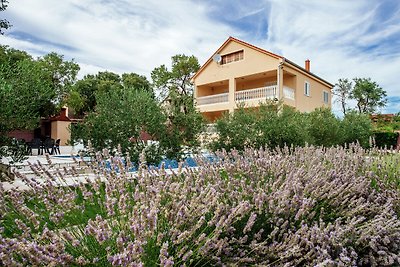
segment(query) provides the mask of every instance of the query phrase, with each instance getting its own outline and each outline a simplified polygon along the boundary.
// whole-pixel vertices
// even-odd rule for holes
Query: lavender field
[[[110,158],[119,171],[112,171],[104,166],[105,156],[99,154],[90,167],[96,178],[73,186],[59,186],[56,180],[78,175],[77,170],[62,169],[55,173],[45,170],[43,166],[33,165],[37,178],[29,179],[20,175],[32,190],[6,192],[0,186],[0,265],[9,266],[253,266],[400,266],[400,167],[398,155],[379,150],[365,150],[357,146],[346,148],[319,148],[315,147],[287,148],[274,150],[248,149],[243,152],[217,153],[218,161],[211,162],[198,158],[198,169],[178,168],[168,175],[166,170],[151,170],[143,163],[136,174],[125,172],[130,166],[117,157]],[[39,177],[46,178],[46,183],[39,183]]]

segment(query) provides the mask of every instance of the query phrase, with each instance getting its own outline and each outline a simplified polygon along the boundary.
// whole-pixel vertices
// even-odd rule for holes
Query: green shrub
[[[371,121],[368,115],[355,112],[356,111],[351,111],[346,114],[341,123],[343,137],[342,144],[348,144],[356,142],[359,142],[361,146],[365,148],[369,146],[369,139],[372,134],[372,126]]]
[[[241,107],[232,114],[227,114],[216,123],[216,128],[219,135],[217,140],[211,145],[214,150],[221,149],[225,149],[229,151],[234,148],[241,151],[246,147],[262,147],[267,146],[272,148],[279,147],[284,147],[285,145],[302,146],[309,144],[328,147],[338,145],[348,144],[357,142],[364,147],[369,147],[369,139],[372,134],[372,127],[371,122],[368,116],[354,112],[350,112],[341,120],[334,115],[330,109],[323,108],[317,109],[310,113],[302,113],[291,107],[279,104],[271,103],[267,103],[257,108],[249,109]]]
[[[386,148],[396,147],[399,134],[398,132],[375,132],[374,134],[375,142],[375,146],[380,147],[378,148],[388,147]]]
[[[284,106],[279,110],[273,106],[261,106],[260,111],[260,119],[258,122],[259,135],[261,139],[258,143],[258,147],[267,145],[272,148],[279,147],[283,147],[286,145],[302,146],[311,141],[305,126],[308,122],[307,117],[303,114],[288,106]]]
[[[166,119],[159,106],[150,93],[144,91],[132,89],[122,89],[114,88],[106,92],[97,93],[97,103],[96,110],[88,115],[82,123],[75,125],[71,127],[71,139],[74,141],[82,139],[87,146],[90,141],[93,148],[98,151],[104,148],[108,148],[112,154],[118,149],[124,154],[128,153],[136,163],[144,147],[144,143],[140,139],[140,135],[145,132],[156,138],[160,138],[166,130],[165,125]],[[148,158],[156,159],[161,158],[161,155],[155,156],[152,149],[152,156]],[[148,163],[159,163],[157,161]]]
[[[260,107],[252,109],[248,109],[241,107],[232,114],[227,114],[222,118],[216,122],[216,127],[219,134],[218,140],[211,144],[214,150],[223,148],[229,151],[233,149],[242,150],[246,147],[261,147],[268,146],[272,148],[279,147],[283,147],[286,145],[303,145],[310,140],[309,136],[304,126],[307,122],[307,118],[304,115],[290,107],[272,103],[259,105]]]
[[[256,125],[257,121],[257,111],[249,110],[242,107],[232,114],[225,114],[223,118],[222,118],[216,122],[216,128],[219,134],[218,140],[211,145],[215,150],[224,148],[229,151],[233,149],[243,150],[247,146],[257,146],[257,129]]]
[[[312,143],[319,146],[324,146],[328,147],[336,145],[341,143],[342,139],[342,130],[340,126],[340,120],[332,113],[330,109],[326,108],[320,108],[316,109],[308,115],[309,119],[308,130],[312,139]]]

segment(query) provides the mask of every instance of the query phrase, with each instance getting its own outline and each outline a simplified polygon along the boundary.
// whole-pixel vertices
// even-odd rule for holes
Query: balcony
[[[289,87],[285,86],[283,86],[283,92],[284,98],[292,100],[295,100],[295,90]]]
[[[197,105],[204,105],[221,103],[228,102],[228,99],[229,93],[220,93],[222,94],[218,94],[206,96],[202,96],[197,98]]]
[[[257,88],[243,90],[235,92],[234,97],[235,102],[257,101],[268,99],[279,99],[279,91],[276,84]],[[213,104],[229,104],[229,93],[219,93],[221,94],[216,94],[204,96],[197,97],[197,105],[201,106]],[[283,86],[283,98],[290,100],[295,100],[295,90],[287,86]]]
[[[276,85],[272,85],[270,86],[269,86],[257,88],[235,92],[235,102],[251,100],[264,99],[272,99],[277,98],[277,87]]]

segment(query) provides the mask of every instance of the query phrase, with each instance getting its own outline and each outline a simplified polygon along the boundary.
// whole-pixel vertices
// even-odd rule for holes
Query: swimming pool
[[[160,161],[158,165],[150,164],[149,167],[152,167],[161,168],[164,163],[164,168],[168,169],[170,168],[174,169],[179,167],[179,163],[177,160],[171,159],[164,159]],[[190,156],[183,161],[183,167],[196,167],[198,166],[194,157]],[[61,159],[71,159],[75,158],[80,161],[81,157],[77,155],[54,155],[53,157]],[[203,156],[206,160],[210,162],[214,162],[217,160],[215,156],[211,154],[204,154]],[[105,163],[106,168],[111,170],[111,163],[108,159]],[[137,171],[137,168],[138,164],[134,163],[132,168],[129,169],[129,171]],[[84,162],[85,161],[90,161],[92,157],[83,157]],[[125,160],[122,160],[124,164],[125,164]],[[118,171],[117,168],[116,171]]]

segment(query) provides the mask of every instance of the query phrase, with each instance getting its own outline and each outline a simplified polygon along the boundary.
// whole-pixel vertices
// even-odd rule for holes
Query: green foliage
[[[68,100],[68,106],[74,109],[75,112],[83,114],[84,113],[94,111],[96,104],[96,99],[95,94],[98,89],[98,85],[99,81],[97,79],[95,75],[87,75],[82,79],[77,81],[74,85],[69,99]]]
[[[342,135],[341,131],[340,122],[338,118],[332,113],[330,109],[326,108],[320,108],[315,110],[309,114],[309,119],[308,130],[313,140],[313,144],[320,146],[324,146],[328,147],[336,145],[341,143],[342,139]]]
[[[0,46],[0,135],[1,137],[0,144],[3,148],[0,154],[0,158],[9,155],[16,159],[20,159],[16,151],[19,151],[17,144],[6,137],[8,132],[18,129],[33,129],[37,127],[41,117],[46,117],[51,116],[57,113],[70,89],[71,84],[74,82],[79,66],[71,61],[64,61],[62,56],[52,53],[36,60],[25,52],[10,48],[7,46]]]
[[[153,94],[150,83],[145,76],[134,73],[125,73],[123,74],[122,75],[122,83],[125,89],[126,88],[135,88],[139,90],[146,91],[152,94]]]
[[[255,112],[248,111],[242,107],[232,114],[226,113],[222,119],[216,121],[216,128],[219,134],[218,142],[214,143],[213,146],[214,149],[221,149],[223,148],[229,151],[230,150],[235,148],[239,150],[243,150],[246,146],[250,146],[255,147],[256,143],[255,137],[257,136],[256,120],[257,120]]]
[[[351,98],[357,101],[357,108],[360,113],[373,113],[379,108],[385,106],[387,101],[386,97],[386,93],[376,82],[372,82],[370,78],[354,78],[354,87],[351,93]]]
[[[151,74],[153,87],[157,91],[158,97],[161,101],[164,113],[167,118],[167,129],[165,134],[160,141],[165,148],[167,157],[174,158],[179,158],[182,152],[184,146],[193,147],[197,145],[198,136],[203,128],[203,120],[201,115],[194,106],[193,93],[193,86],[190,81],[191,78],[200,67],[197,58],[193,56],[180,55],[176,55],[171,58],[172,62],[172,67],[169,71],[166,66],[162,65],[154,69]]]
[[[270,147],[282,147],[286,145],[304,145],[310,138],[305,126],[306,125],[307,117],[290,107],[272,103],[268,103],[255,109],[248,109],[241,107],[232,114],[227,114],[221,119],[216,122],[216,127],[219,134],[218,140],[212,144],[213,149],[225,149],[229,151],[234,148],[242,151],[246,147],[262,147],[266,145]]]
[[[8,66],[12,69],[16,64],[17,63],[22,60],[33,60],[32,56],[30,56],[27,52],[11,48],[12,47],[0,45],[0,65],[4,66]]]
[[[338,119],[329,109],[317,109],[310,113],[301,113],[288,106],[281,106],[281,104],[268,103],[255,109],[241,107],[232,114],[227,114],[215,123],[218,133],[218,139],[211,144],[213,150],[222,149],[230,150],[235,149],[243,151],[247,147],[262,147],[267,146],[272,148],[279,147],[284,147],[285,145],[302,146],[309,144],[328,147],[337,145],[341,145],[358,142],[364,147],[369,147],[369,138],[372,133],[372,128],[371,123],[367,115],[354,112],[348,112],[342,120]]]
[[[180,158],[184,147],[192,147],[197,145],[197,136],[201,132],[203,124],[202,116],[194,107],[192,94],[187,94],[192,86],[189,79],[199,67],[196,57],[187,57],[183,55],[173,56],[173,66],[171,72],[164,66],[155,69],[152,74],[153,80],[153,87],[151,87],[146,77],[135,73],[125,73],[121,76],[111,72],[100,72],[96,75],[88,75],[76,83],[70,97],[69,104],[81,115],[86,114],[83,123],[71,126],[72,141],[83,140],[87,146],[89,140],[96,150],[106,148],[115,151],[119,145],[123,153],[129,152],[134,161],[138,161],[139,153],[144,150],[146,154],[146,160],[151,163],[158,163],[162,155],[175,159]],[[168,91],[168,97],[160,104],[156,102],[152,88],[161,86]],[[140,141],[140,136],[143,132],[150,134],[153,140],[158,140],[157,144],[149,146]]]
[[[379,115],[375,115],[377,119],[377,120],[374,124],[374,129],[377,131],[385,131],[392,132],[398,130],[400,130],[400,116],[399,114],[395,114],[392,118],[388,117],[385,115]]]
[[[380,108],[384,107],[387,102],[386,95],[386,91],[381,88],[377,83],[371,80],[371,78],[354,78],[354,87],[352,82],[347,79],[339,79],[335,86],[333,90],[333,94],[337,96],[337,101],[341,104],[341,108],[344,116],[349,109],[347,103],[348,100],[352,99],[356,101],[356,107],[359,113],[370,114],[376,112]]]
[[[139,75],[135,73],[125,73],[121,76],[112,72],[104,71],[106,72],[100,72],[95,75],[87,75],[82,79],[77,81],[74,85],[68,101],[68,106],[73,108],[78,115],[83,115],[94,111],[97,103],[96,99],[96,95],[114,90],[119,90],[124,88],[127,90],[128,88],[137,90],[146,91],[153,95],[150,85],[150,83],[145,76]]]
[[[182,150],[183,146],[192,148],[198,146],[198,135],[202,130],[204,125],[202,116],[196,109],[194,105],[192,96],[184,96],[171,95],[169,99],[169,103],[162,108],[164,116],[167,118],[166,125],[166,131],[159,139],[161,144],[165,149],[165,155],[169,158],[179,158],[183,152]]]
[[[75,125],[72,129],[72,134],[71,138],[75,141],[82,138],[87,146],[89,140],[93,147],[98,150],[107,148],[111,151],[116,151],[120,145],[122,153],[129,152],[133,159],[137,161],[141,152],[144,148],[144,145],[140,139],[140,134],[145,132],[156,138],[160,138],[161,133],[165,132],[164,127],[165,118],[156,102],[148,92],[132,89],[116,89],[105,92],[97,93],[97,103],[95,111],[91,113],[87,116],[82,124]],[[158,162],[160,158],[156,159],[153,155],[153,160]]]
[[[5,125],[1,128],[9,131],[15,129],[32,129],[36,127],[40,117],[45,117],[53,115],[57,113],[60,106],[57,103],[61,105],[61,101],[70,89],[70,85],[74,82],[79,66],[72,62],[65,62],[62,57],[54,53],[49,54],[44,57],[34,61],[26,52],[13,49],[6,46],[0,46],[0,53],[2,56],[0,60],[0,95],[2,104],[0,108],[0,124]]]
[[[37,64],[36,62],[28,60],[21,60],[15,64],[14,68],[10,69],[9,66],[0,66],[0,72],[4,78],[0,78],[0,98],[1,102],[0,111],[0,127],[4,133],[16,129],[32,129],[37,126],[41,116],[45,116],[53,114],[54,110],[51,101],[54,97],[54,93],[48,80],[45,79],[45,74]]]
[[[396,147],[399,134],[398,132],[374,132],[375,146],[381,148],[387,147],[388,148],[394,148]]]
[[[295,145],[303,145],[308,141],[309,137],[304,127],[304,121],[307,117],[302,117],[300,113],[294,109],[288,106],[281,106],[281,104],[276,104],[270,103],[270,104],[261,106],[259,110],[256,129],[257,129],[257,147],[259,147],[267,145],[273,148],[276,147],[281,147],[292,144]]]
[[[369,139],[372,135],[372,126],[371,121],[368,115],[364,114],[360,114],[355,111],[347,112],[341,123],[342,131],[343,136],[342,143],[348,144],[356,142],[359,142],[362,147],[369,147]]]
[[[63,56],[52,52],[39,59],[38,62],[41,68],[46,74],[46,79],[51,83],[54,94],[52,101],[60,108],[65,104],[68,97],[70,93],[72,86],[76,80],[77,73],[80,69],[79,65],[72,61],[65,61]]]
[[[4,30],[6,30],[11,27],[11,25],[9,21],[5,19],[0,19],[0,34],[2,35],[4,34]],[[0,3],[0,12],[6,10],[8,2],[7,0],[1,0]]]
[[[352,89],[352,82],[347,79],[339,79],[334,88],[333,89],[332,93],[337,96],[337,100],[340,104],[342,109],[343,114],[345,115],[348,108],[346,102],[350,97]]]
[[[400,128],[400,117],[398,113],[392,117],[391,115],[375,115],[373,119],[374,119],[373,127],[375,144],[377,147],[384,148],[382,147],[392,148],[390,147],[397,148],[397,142],[399,133],[397,132]]]
[[[161,99],[163,100],[169,96],[171,92],[175,92],[178,95],[192,95],[193,91],[193,86],[190,81],[191,77],[197,72],[200,66],[196,57],[192,55],[193,56],[187,56],[183,54],[179,54],[171,57],[172,63],[172,67],[170,71],[164,64],[156,68],[152,71],[151,76],[153,83],[154,88],[158,90]]]

